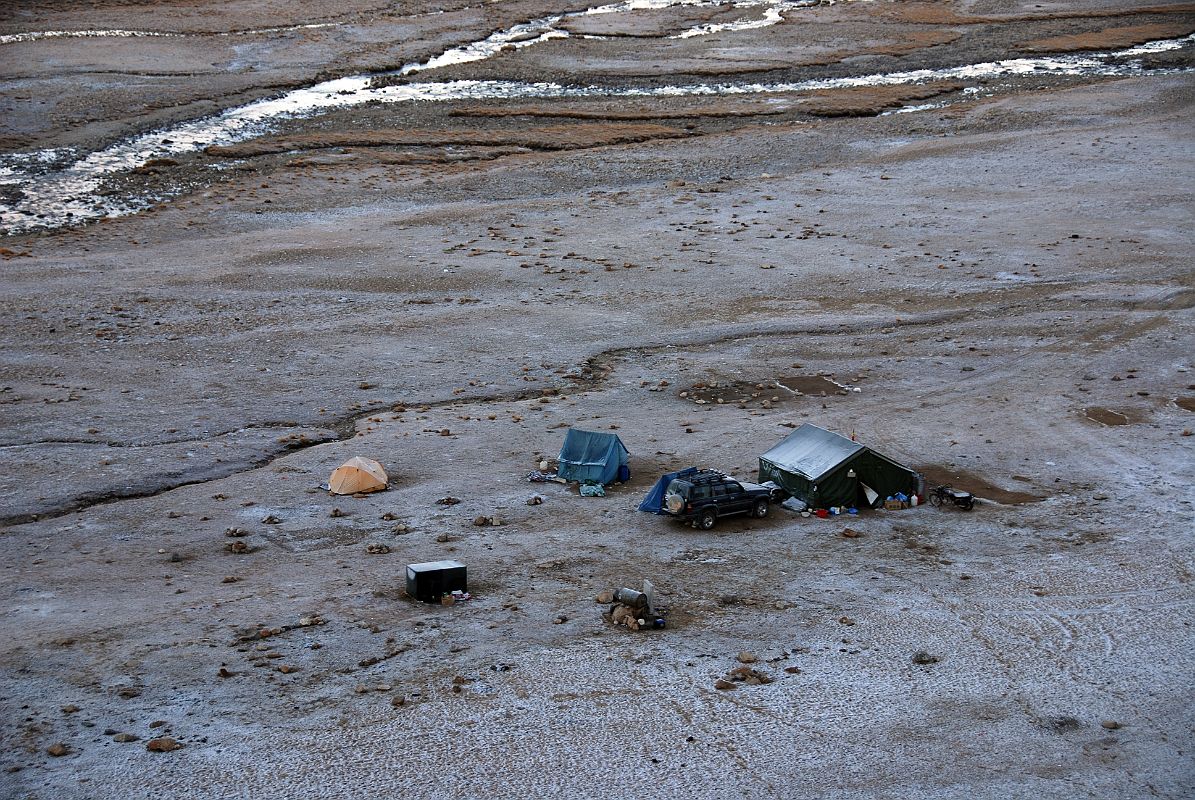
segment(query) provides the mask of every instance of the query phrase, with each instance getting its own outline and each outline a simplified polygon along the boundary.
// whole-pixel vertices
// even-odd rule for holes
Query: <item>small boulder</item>
[[[928,665],[940,662],[939,656],[932,655],[925,651],[916,651],[912,657],[912,663],[920,665]]]
[[[160,737],[149,740],[146,744],[147,751],[152,752],[170,752],[182,748],[182,744],[172,737]]]

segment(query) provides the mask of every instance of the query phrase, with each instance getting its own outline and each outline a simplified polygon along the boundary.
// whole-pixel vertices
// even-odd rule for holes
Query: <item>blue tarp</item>
[[[593,482],[605,485],[613,482],[617,479],[629,477],[629,470],[619,470],[628,466],[629,453],[617,435],[569,428],[558,457],[558,476],[567,481]]]
[[[660,478],[652,489],[638,507],[639,511],[658,514],[663,514],[663,501],[666,490],[671,481],[679,477],[683,477],[697,471],[697,467],[690,467],[679,471],[667,473]]]

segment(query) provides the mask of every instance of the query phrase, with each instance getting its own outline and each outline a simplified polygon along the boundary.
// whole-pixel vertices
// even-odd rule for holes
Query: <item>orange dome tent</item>
[[[379,491],[388,487],[388,477],[382,465],[376,461],[360,457],[354,457],[332,472],[328,482],[331,493],[343,495]]]

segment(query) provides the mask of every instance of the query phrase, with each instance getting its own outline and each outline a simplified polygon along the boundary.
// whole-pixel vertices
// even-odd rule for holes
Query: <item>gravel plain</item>
[[[902,87],[627,96],[624,90],[705,84],[772,85],[1096,50],[1105,52],[1190,34],[1195,20],[1187,4],[991,2],[841,3],[787,9],[774,25],[760,6],[682,5],[566,18],[551,28],[568,34],[404,78],[382,74],[377,85],[466,80],[587,85],[593,94],[350,104],[273,122],[256,136],[107,175],[94,196],[136,212],[91,223],[24,230],[0,240],[0,632],[0,795],[24,798],[365,797],[398,790],[411,797],[1179,798],[1192,796],[1194,429],[1191,44],[1145,55],[1131,74],[1024,74]],[[78,155],[326,79],[392,70],[586,4],[502,3],[309,3],[62,3],[6,15],[1,32],[4,165],[54,148],[46,174]],[[634,510],[659,473],[696,463],[752,478],[760,454],[804,421],[838,431],[981,498],[973,512],[925,507],[819,520],[776,509],[764,520],[727,519],[706,533]],[[631,452],[632,481],[597,499],[525,476],[555,454],[568,426],[616,431]],[[473,600],[448,607],[418,605],[402,594],[405,564],[447,558],[467,563]],[[595,596],[649,578],[669,605],[667,629],[635,632],[611,626]],[[333,468],[356,454],[384,463],[392,488],[364,497],[333,497],[320,488]],[[779,385],[821,376],[860,391],[793,394]],[[61,30],[151,31],[171,36],[2,37]],[[772,682],[715,689],[744,659]],[[761,24],[669,39],[698,25]],[[10,182],[0,205],[21,202]]]

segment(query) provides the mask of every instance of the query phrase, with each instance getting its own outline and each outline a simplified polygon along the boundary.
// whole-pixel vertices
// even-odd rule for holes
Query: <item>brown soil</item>
[[[1125,48],[1160,39],[1177,38],[1188,34],[1195,30],[1195,25],[1190,21],[1165,24],[1164,23],[1110,28],[1099,31],[1037,39],[1023,44],[1022,48],[1030,52],[1068,52]]]
[[[829,378],[822,376],[791,375],[778,378],[777,382],[793,392],[800,392],[807,395],[816,396],[826,396],[836,394],[844,388]]]
[[[1132,7],[1123,7],[1103,9],[1095,8],[1080,8],[1069,11],[1053,11],[1041,13],[1014,13],[994,15],[961,14],[946,3],[903,2],[879,9],[879,14],[908,23],[943,25],[972,25],[1079,19],[1096,19],[1109,17],[1180,14],[1188,14],[1195,11],[1195,4],[1185,3]]]
[[[813,115],[825,117],[852,117],[873,116],[890,109],[897,108],[911,101],[931,98],[963,89],[963,84],[954,82],[938,82],[916,86],[861,87],[839,90],[828,90],[815,93],[804,105],[804,110]]]
[[[1131,423],[1128,416],[1122,413],[1105,408],[1099,407],[1089,407],[1084,410],[1084,415],[1089,419],[1104,425],[1113,426],[1127,425]]]
[[[970,492],[978,498],[989,500],[1004,505],[1017,505],[1038,502],[1044,499],[1045,495],[1003,488],[980,476],[959,468],[932,465],[915,467],[925,477],[929,490],[938,485],[949,485],[961,490]]]
[[[678,109],[644,108],[636,109],[612,108],[605,104],[589,108],[551,105],[520,105],[499,107],[479,106],[468,106],[451,110],[450,115],[456,117],[488,117],[495,118],[528,116],[552,118],[566,118],[629,121],[654,119],[725,118],[778,115],[787,112],[789,104],[785,102],[782,106],[724,101],[714,105],[702,105]]]
[[[538,150],[569,150],[607,145],[644,142],[654,139],[677,138],[689,135],[686,131],[660,125],[580,124],[568,126],[541,127],[515,131],[454,131],[386,130],[322,133],[260,138],[234,145],[208,147],[205,152],[210,155],[233,158],[251,157],[296,151],[346,147],[420,146],[437,147],[448,145],[510,146]]]

